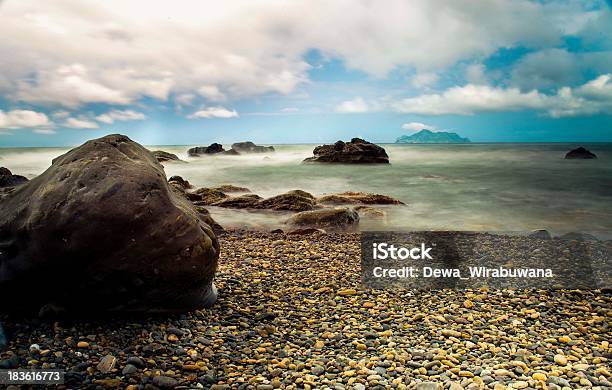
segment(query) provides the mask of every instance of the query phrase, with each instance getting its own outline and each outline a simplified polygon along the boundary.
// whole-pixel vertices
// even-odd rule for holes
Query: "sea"
[[[274,145],[276,152],[252,155],[187,157],[188,146],[148,146],[152,150],[164,150],[176,154],[187,163],[164,163],[167,176],[180,175],[196,187],[209,187],[226,184],[248,187],[252,192],[267,197],[295,189],[305,190],[316,196],[345,191],[362,191],[389,195],[403,201],[405,206],[383,206],[385,218],[361,218],[360,230],[451,230],[524,232],[544,228],[555,234],[577,231],[586,232],[609,238],[612,231],[612,143],[584,144],[525,144],[382,144],[390,158],[390,165],[342,165],[302,164],[302,160],[310,156],[315,145]],[[32,178],[48,168],[53,158],[65,152],[70,148],[0,148],[0,166],[7,166],[13,173]],[[259,229],[281,228],[290,213],[235,210],[209,207],[213,216],[223,227],[245,227]],[[593,160],[564,160],[565,153],[576,146],[584,146],[599,157]]]

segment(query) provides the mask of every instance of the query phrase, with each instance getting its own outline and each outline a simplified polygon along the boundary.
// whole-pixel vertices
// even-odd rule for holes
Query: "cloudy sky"
[[[475,141],[612,141],[612,13],[609,2],[582,0],[537,1],[515,0],[398,0],[218,1],[182,0],[168,1],[0,0],[0,146],[72,145],[110,132],[122,132],[145,144],[201,144],[250,140],[263,143],[323,142],[360,136],[378,142],[390,142],[399,136],[425,128],[454,131]]]

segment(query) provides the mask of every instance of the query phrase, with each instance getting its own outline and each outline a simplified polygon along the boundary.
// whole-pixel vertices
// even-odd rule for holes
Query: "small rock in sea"
[[[0,188],[5,187],[12,187],[28,182],[28,179],[23,176],[17,175],[13,175],[11,171],[4,167],[0,167]]]
[[[97,366],[98,371],[102,372],[103,373],[107,373],[114,369],[116,363],[116,359],[114,356],[110,355],[106,355],[106,356],[102,358]]]
[[[316,227],[326,227],[332,229],[348,229],[356,227],[359,222],[359,215],[353,209],[347,208],[327,208],[319,210],[307,211],[297,213],[286,221],[287,224],[295,226]]]
[[[203,147],[201,146],[195,147],[188,149],[188,155],[191,157],[195,157],[199,156],[203,154],[214,154],[221,153],[225,152],[225,151],[222,145],[218,143],[213,143],[207,147]]]
[[[325,145],[317,146],[313,151],[313,157],[306,158],[303,163],[330,163],[353,164],[389,163],[389,158],[384,148],[359,138],[354,138],[349,142],[338,141],[332,145]]]
[[[597,157],[596,155],[583,147],[578,147],[578,148],[571,150],[565,155],[565,159],[596,159]]]
[[[155,151],[152,151],[153,156],[159,161],[157,162],[176,161],[181,161],[178,157],[177,155],[167,152],[159,150]]]
[[[154,377],[152,381],[154,385],[162,389],[171,389],[177,386],[179,382],[175,379],[167,376],[160,376],[162,375]]]

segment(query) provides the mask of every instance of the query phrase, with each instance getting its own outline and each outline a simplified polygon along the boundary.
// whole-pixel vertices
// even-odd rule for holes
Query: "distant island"
[[[398,138],[394,143],[467,143],[471,142],[468,138],[464,138],[455,133],[449,132],[434,132],[430,130],[424,129],[412,135],[404,135]]]

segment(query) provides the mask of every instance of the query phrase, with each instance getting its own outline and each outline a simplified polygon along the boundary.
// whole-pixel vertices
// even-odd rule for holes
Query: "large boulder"
[[[57,158],[51,167],[39,176],[17,188],[0,201],[0,296],[12,298],[3,300],[2,308],[32,310],[52,306],[79,313],[112,311],[131,312],[175,312],[199,308],[212,304],[217,297],[213,282],[219,253],[219,243],[210,226],[202,221],[193,205],[172,190],[166,179],[163,168],[148,150],[123,135],[111,135],[85,143]]]
[[[326,208],[317,210],[300,212],[294,215],[285,222],[290,226],[305,227],[309,227],[320,228],[318,227],[337,229],[353,229],[359,224],[359,216],[357,212],[350,208]]]
[[[340,193],[325,195],[318,198],[318,202],[322,204],[334,204],[338,205],[343,204],[364,204],[399,205],[405,204],[399,200],[386,195],[362,192],[343,192]]]
[[[571,150],[565,155],[565,159],[594,159],[598,157],[593,153],[583,147],[580,147],[575,149]]]
[[[13,175],[9,169],[4,167],[0,167],[0,188],[7,187],[13,187],[22,184],[26,183],[28,180],[26,177],[18,175]]]
[[[257,145],[250,141],[240,142],[232,144],[231,150],[235,151],[239,154],[258,153],[262,153],[273,152],[275,151],[274,147],[270,146],[263,146]]]
[[[314,157],[307,158],[302,162],[309,163],[338,163],[353,164],[378,163],[389,164],[389,158],[384,148],[358,138],[353,138],[350,142],[346,143],[342,141],[338,141],[332,145],[325,145],[317,146],[313,151]]]
[[[151,152],[158,162],[177,161],[181,161],[178,156],[172,153],[167,152],[159,150]]]
[[[262,209],[275,210],[298,211],[314,210],[316,203],[314,196],[307,192],[300,190],[293,190],[286,193],[271,197],[258,202],[255,208]]]
[[[221,153],[225,151],[222,145],[218,143],[213,143],[207,147],[199,146],[188,149],[188,155],[192,157],[196,157],[205,154],[214,154]]]

